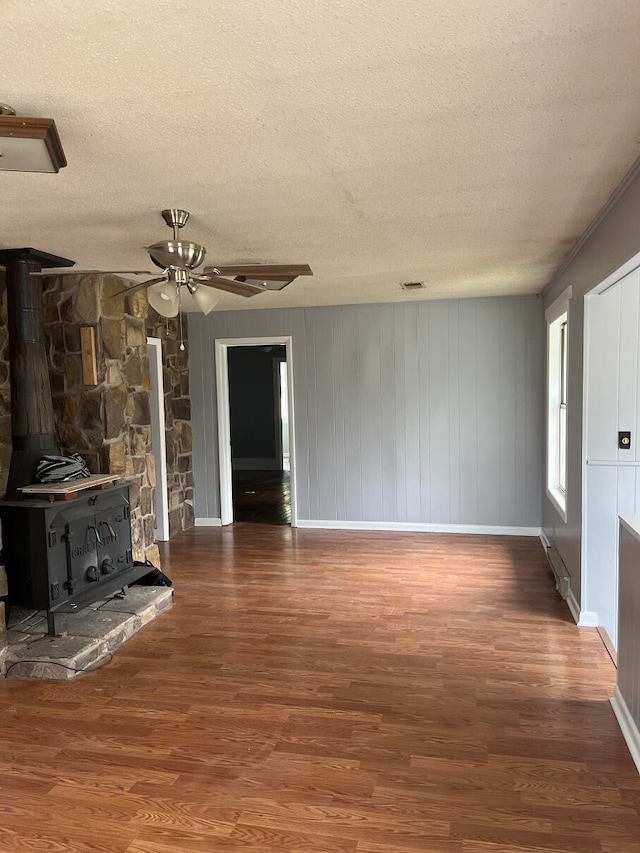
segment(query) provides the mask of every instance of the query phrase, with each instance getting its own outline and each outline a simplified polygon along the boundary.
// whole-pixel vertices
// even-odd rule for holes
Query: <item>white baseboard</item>
[[[196,518],[194,523],[196,527],[222,527],[221,518]]]
[[[579,618],[577,625],[580,627],[584,627],[597,628],[599,624],[598,613],[591,611],[580,611]]]
[[[598,627],[599,622],[597,613],[592,611],[581,611],[578,603],[571,589],[566,600],[572,616],[574,620],[579,627]]]
[[[633,719],[624,698],[617,687],[610,702],[628,748],[636,767],[640,774],[640,732],[637,725]]]
[[[379,522],[332,520],[312,520],[298,519],[297,526],[301,528],[382,531],[413,532],[455,534],[518,536],[539,537],[541,528],[533,527],[522,527],[451,524],[400,522]]]
[[[598,613],[590,611],[581,611],[578,603],[570,587],[566,601],[567,605],[576,624],[580,627],[598,627]],[[543,530],[540,530],[540,540],[546,552],[552,546]]]
[[[577,625],[580,623],[580,609],[572,590],[570,590],[566,601],[567,604],[571,613],[572,617]]]

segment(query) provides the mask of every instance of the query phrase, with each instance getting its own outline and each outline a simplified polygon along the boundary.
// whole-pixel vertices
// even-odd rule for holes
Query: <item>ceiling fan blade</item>
[[[244,278],[240,277],[230,281],[227,277],[223,277],[212,271],[206,271],[190,276],[204,283],[213,283],[217,282],[228,283],[234,283],[245,284]],[[247,286],[254,288],[259,292],[263,290],[262,282],[246,282]]]
[[[295,277],[283,280],[280,278],[273,279],[269,278],[262,278],[255,280],[250,280],[243,275],[237,276],[235,280],[243,283],[247,285],[258,287],[262,291],[279,291],[283,289],[295,280]]]
[[[168,280],[166,276],[161,276],[163,277],[158,277],[136,284],[133,286],[116,292],[113,296],[117,296],[134,292],[143,288],[146,288],[158,283],[165,282]]]
[[[48,271],[37,271],[30,273],[32,276],[39,277],[81,275],[95,274],[104,275],[153,275],[149,270],[139,271],[141,270],[112,270],[108,271],[98,270],[66,270],[64,271],[50,270]]]
[[[211,267],[205,268],[204,272],[208,272],[217,270],[220,275],[225,276],[233,276],[242,275],[249,279],[276,280],[280,281],[287,280],[291,281],[296,277],[302,275],[314,275],[309,265],[305,264],[294,265],[260,264],[256,265],[248,264],[237,264],[235,265],[230,265]]]
[[[263,292],[263,288],[246,284],[223,278],[213,273],[209,272],[204,274],[191,276],[192,279],[202,285],[212,287],[228,292],[246,297],[251,297]]]

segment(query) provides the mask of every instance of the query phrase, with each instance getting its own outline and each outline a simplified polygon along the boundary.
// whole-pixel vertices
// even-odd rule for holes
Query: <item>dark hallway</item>
[[[233,483],[233,521],[275,525],[291,525],[291,511],[287,398],[282,389],[286,387],[286,351],[284,346],[266,345],[232,347],[229,351],[229,393]]]
[[[290,471],[235,471],[233,473],[233,489],[234,521],[279,525],[289,525],[291,521]]]

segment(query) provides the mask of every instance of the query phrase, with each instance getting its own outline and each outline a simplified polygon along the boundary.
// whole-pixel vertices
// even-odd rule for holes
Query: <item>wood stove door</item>
[[[64,540],[67,546],[67,579],[64,585],[70,596],[81,593],[87,588],[99,581],[100,577],[98,566],[98,534],[96,516],[84,515],[80,517],[67,520],[65,524]]]
[[[123,501],[121,505],[107,508],[96,514],[96,521],[98,536],[97,552],[98,558],[98,566],[101,577],[112,576],[129,568],[133,562],[132,555],[130,509],[129,505]]]
[[[100,582],[113,578],[131,567],[133,562],[131,541],[130,508],[123,489],[118,492],[92,497],[61,513],[59,517],[64,523],[64,539],[67,549],[66,581],[64,586],[70,596],[80,595],[95,588],[96,598],[100,598],[99,587]]]

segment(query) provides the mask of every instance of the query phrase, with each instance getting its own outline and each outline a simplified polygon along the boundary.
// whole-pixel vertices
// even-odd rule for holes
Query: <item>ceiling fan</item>
[[[152,307],[164,317],[175,317],[179,314],[181,288],[186,288],[198,308],[206,315],[214,308],[218,301],[220,290],[246,297],[251,297],[270,290],[281,290],[301,275],[313,275],[311,268],[307,265],[241,264],[205,267],[201,272],[194,272],[204,261],[206,253],[205,247],[193,242],[180,240],[179,232],[189,220],[190,212],[180,209],[162,210],[162,217],[173,232],[173,238],[157,242],[145,247],[153,263],[164,272],[160,275],[125,289],[119,293],[128,293],[149,287],[148,299]],[[98,270],[68,271],[61,272],[56,270],[55,275],[101,274],[132,275],[152,275],[149,271],[129,270],[103,271]],[[31,275],[45,276],[54,274],[50,272],[35,272]]]

